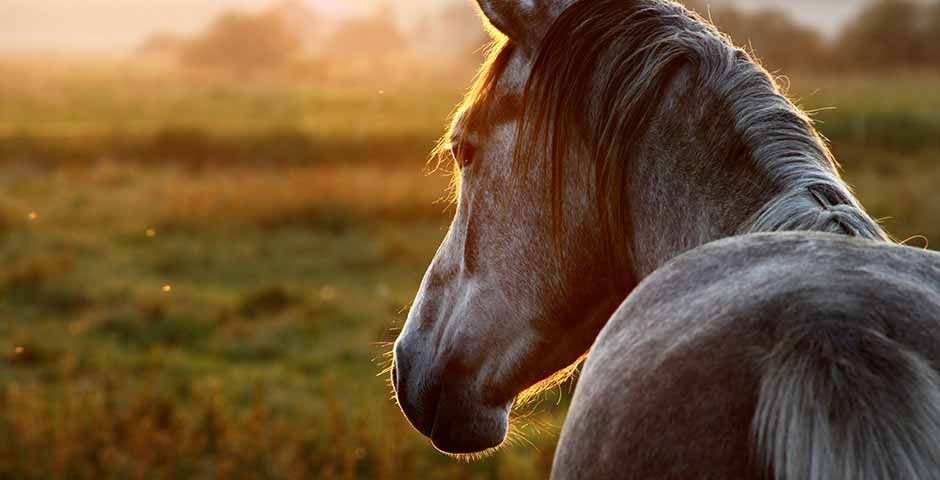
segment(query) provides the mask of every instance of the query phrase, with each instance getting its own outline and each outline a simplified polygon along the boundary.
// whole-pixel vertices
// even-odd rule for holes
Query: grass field
[[[0,271],[0,478],[545,478],[563,417],[567,390],[555,391],[518,422],[520,435],[512,445],[485,461],[462,464],[437,453],[406,424],[379,372],[424,270],[445,231],[450,211],[440,200],[447,181],[442,174],[424,174],[424,159],[462,90],[463,77],[450,83],[311,86],[276,82],[241,83],[164,77],[160,72],[112,69],[109,73],[34,68],[8,62],[0,78],[0,256],[6,267]],[[940,76],[928,73],[875,77],[795,77],[790,91],[808,110],[836,106],[816,114],[863,201],[899,240],[921,233],[940,243]]]

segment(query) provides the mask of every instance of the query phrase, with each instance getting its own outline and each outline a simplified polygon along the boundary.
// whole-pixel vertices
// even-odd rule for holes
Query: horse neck
[[[728,139],[727,129],[717,126],[701,128],[708,122],[682,120],[682,115],[670,115],[680,120],[658,121],[651,130],[628,174],[630,229],[623,237],[632,239],[630,250],[635,278],[641,279],[678,255],[711,241],[742,234],[776,231],[821,231],[884,240],[888,237],[860,206],[836,172],[827,150],[812,130],[806,132],[808,143],[801,148],[794,148],[792,143],[785,149],[776,152],[772,145],[765,151],[741,144],[741,137]],[[686,135],[677,135],[681,127],[685,127]],[[679,144],[682,148],[665,147]],[[671,141],[651,141],[658,138]]]
[[[694,155],[660,152],[654,156],[642,156],[629,178],[629,193],[630,231],[623,236],[632,240],[629,250],[635,278],[642,279],[676,256],[709,242],[734,235],[749,218],[772,198],[771,189],[765,178],[758,176],[746,181],[747,176],[738,172],[729,172],[719,168],[705,169]]]

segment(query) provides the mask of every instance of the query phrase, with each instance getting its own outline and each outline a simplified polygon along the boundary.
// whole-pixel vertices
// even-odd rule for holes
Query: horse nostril
[[[393,353],[393,358],[391,376],[392,383],[396,393],[400,394],[402,386],[402,370],[403,364],[406,360],[403,354],[403,348],[400,341],[394,346]]]
[[[399,406],[412,425],[420,432],[426,436],[430,436],[438,405],[440,386],[433,378],[428,376],[426,371],[419,366],[420,357],[416,358],[400,341],[395,345],[393,364],[391,371],[391,379]]]

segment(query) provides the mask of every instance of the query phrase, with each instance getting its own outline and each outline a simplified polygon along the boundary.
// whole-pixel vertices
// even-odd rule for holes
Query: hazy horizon
[[[198,30],[222,11],[231,9],[256,10],[270,4],[276,0],[87,0],[78,5],[72,0],[8,0],[0,4],[0,51],[24,53],[37,52],[84,53],[119,53],[131,50],[150,34],[157,32],[187,34]],[[787,11],[801,22],[818,28],[825,32],[832,32],[868,0],[727,0],[743,8],[777,6]],[[326,18],[350,15],[381,3],[381,0],[301,0]],[[393,4],[404,18],[413,17],[418,13],[455,0],[414,0]]]

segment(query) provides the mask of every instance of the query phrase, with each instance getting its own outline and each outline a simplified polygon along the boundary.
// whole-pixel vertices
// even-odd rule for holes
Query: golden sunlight
[[[487,479],[548,478],[578,368],[538,362],[578,358],[612,301],[593,301],[609,268],[569,264],[572,258],[631,268],[592,250],[546,237],[552,205],[537,205],[535,188],[552,181],[501,166],[511,158],[514,118],[562,97],[523,93],[519,48],[501,57],[511,65],[481,77],[510,79],[472,90],[466,103],[472,111],[498,113],[464,121],[457,167],[446,126],[489,52],[509,38],[483,25],[479,0],[0,0],[0,259],[0,478],[261,478]],[[791,93],[818,123],[864,205],[906,244],[940,246],[940,0],[676,0],[712,20],[739,45],[747,45],[770,71],[787,73]],[[725,108],[700,131],[688,130],[655,148],[688,152],[728,146],[745,155]],[[451,450],[484,448],[507,426],[504,449],[472,466],[449,461],[412,424],[426,430],[447,429]],[[682,109],[659,109],[666,88],[637,102],[663,115],[662,130],[702,124]],[[544,68],[541,78],[580,97],[605,98],[583,86],[594,72],[587,63],[580,79]],[[565,239],[583,232],[592,246],[604,227],[566,212],[582,200],[562,203]],[[733,178],[706,175],[677,193],[712,201]],[[657,252],[691,244],[688,232],[716,232],[732,225],[715,215],[715,225],[677,231]],[[644,175],[755,170],[692,164],[680,172],[642,168]],[[544,115],[558,134],[580,130],[573,109],[571,115]],[[547,274],[554,244],[575,246]],[[564,166],[566,173],[596,169],[572,154]],[[663,208],[662,221],[679,226],[685,210]],[[606,15],[588,15],[583,28],[614,24]],[[770,190],[772,174],[754,179],[754,191]],[[584,191],[565,187],[558,200],[583,198]],[[720,106],[712,95],[702,94],[701,110]],[[506,5],[539,4],[542,0],[489,0]],[[643,198],[668,200],[666,186]],[[550,352],[551,339],[561,339],[564,355]],[[629,4],[633,1],[581,2],[581,6]],[[730,210],[764,204],[753,196]],[[568,331],[583,315],[592,327]],[[604,126],[628,117],[612,110]],[[818,218],[840,220],[835,207]],[[820,190],[820,205],[836,193]],[[503,109],[489,103],[512,98]]]

